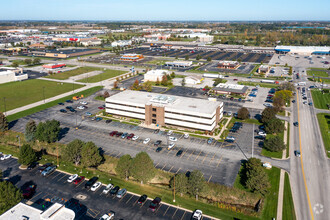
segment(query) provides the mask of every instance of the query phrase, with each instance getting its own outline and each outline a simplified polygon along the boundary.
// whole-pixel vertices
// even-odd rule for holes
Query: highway
[[[290,139],[290,179],[297,217],[297,219],[316,220],[324,220],[329,219],[330,214],[329,209],[330,205],[329,200],[330,181],[329,164],[329,160],[326,156],[314,108],[315,107],[304,104],[300,90],[296,95],[297,102],[292,106],[293,113],[290,122],[291,126]],[[301,154],[300,158],[294,155],[294,150],[300,150]],[[308,84],[305,89],[309,100],[312,100],[310,92],[307,90]],[[298,128],[291,125],[296,121],[300,122]],[[303,68],[296,68],[295,70],[301,74]],[[306,79],[306,71],[304,71],[302,80]]]

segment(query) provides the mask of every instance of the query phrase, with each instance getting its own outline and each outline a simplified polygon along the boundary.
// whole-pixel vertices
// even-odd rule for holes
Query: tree
[[[202,172],[198,170],[195,170],[191,172],[188,178],[188,191],[190,194],[195,196],[196,200],[198,200],[198,194],[202,192],[205,188],[205,180]]]
[[[59,121],[52,119],[54,120],[49,121],[48,119],[46,122],[40,122],[37,127],[36,134],[36,138],[40,141],[42,141],[50,143],[57,141],[59,137],[60,130],[61,130]]]
[[[81,156],[83,145],[84,147],[84,142],[78,139],[76,139],[67,144],[66,146],[63,150],[63,159],[69,162],[72,162],[76,164],[74,165],[79,165],[79,164],[81,160],[82,154]]]
[[[130,171],[132,166],[132,157],[128,154],[121,156],[117,164],[116,168],[116,172],[121,178],[125,178],[125,180],[129,180],[128,179],[130,175]]]
[[[143,83],[143,84],[142,88],[147,91],[150,92],[152,91],[152,83],[148,80],[147,82]]]
[[[273,100],[273,106],[276,110],[277,112],[282,111],[282,109],[285,103],[283,99],[280,97],[274,97]]]
[[[172,79],[175,78],[176,75],[175,72],[172,72],[170,75],[170,76]]]
[[[6,181],[2,181],[4,182],[0,182],[0,215],[18,203],[23,199],[22,195],[19,189],[10,182]]]
[[[264,148],[272,152],[279,152],[284,150],[286,146],[285,145],[283,141],[280,137],[276,135],[277,136],[271,136],[267,137],[267,138],[264,142]]]
[[[276,91],[274,97],[279,97],[283,99],[285,103],[286,102],[290,102],[290,100],[292,96],[292,91],[288,90],[279,90],[281,91]]]
[[[185,57],[185,60],[189,60],[189,56],[187,54]]]
[[[224,80],[220,78],[217,78],[212,81],[214,81],[213,86],[217,86],[219,83],[223,83]]]
[[[113,88],[116,89],[118,88],[118,80],[116,80],[113,85]]]
[[[175,178],[172,178],[170,182],[170,187],[173,188],[175,187],[175,192],[181,194],[181,196],[185,193],[187,193],[188,189],[188,180],[187,176],[183,173],[180,173],[175,175]]]
[[[244,120],[249,118],[250,114],[247,108],[243,107],[242,107],[238,110],[237,114],[237,118]]]
[[[137,78],[132,85],[131,88],[133,90],[141,90],[141,87]]]
[[[161,85],[166,86],[168,85],[168,80],[167,75],[163,75],[161,82]]]
[[[8,122],[6,117],[1,111],[0,114],[0,132],[4,132],[8,130]]]
[[[201,55],[197,55],[196,58],[196,60],[200,60],[202,58]]]
[[[181,82],[181,86],[183,86],[183,88],[186,84],[185,79],[184,77]]]
[[[40,64],[41,60],[40,58],[34,58],[32,62],[34,65]]]
[[[24,62],[25,64],[30,65],[31,65],[32,61],[31,59],[25,59]]]
[[[37,156],[35,152],[30,145],[26,144],[24,144],[20,149],[18,157],[18,163],[25,165],[29,165],[34,162],[37,161]]]
[[[30,120],[26,125],[25,130],[25,140],[28,142],[34,141],[36,139],[36,135],[37,127],[36,122],[34,120]]]
[[[281,120],[277,118],[274,118],[272,119],[266,123],[265,124],[265,131],[270,134],[271,134],[278,133],[276,134],[283,132],[284,130],[284,124]]]
[[[265,195],[270,187],[270,184],[267,173],[265,172],[263,166],[262,168],[260,159],[252,158],[250,158],[247,162],[245,166],[246,172],[246,179],[247,177],[245,184],[247,188],[248,189],[253,192],[258,192],[263,195]]]
[[[160,84],[159,78],[158,77],[155,84],[158,85]]]
[[[133,177],[138,180],[142,184],[153,178],[155,175],[155,170],[152,159],[149,156],[146,152],[139,152],[135,157],[132,162],[132,167],[131,172]]]
[[[213,59],[211,57],[207,57],[207,61],[209,62]]]
[[[11,66],[17,68],[19,65],[18,61],[13,61]]]
[[[293,69],[291,65],[289,68],[289,75],[292,75],[293,73]]]
[[[103,158],[102,157],[100,154],[99,148],[92,142],[88,142],[86,143],[85,143],[82,149],[81,154],[82,157],[81,160],[82,165],[86,167],[96,167],[101,163]]]
[[[271,119],[275,118],[275,117],[277,113],[276,109],[275,109],[271,107],[268,107],[264,109],[262,113],[261,120],[264,123],[266,123],[270,121]]]
[[[284,82],[280,84],[278,88],[280,90],[285,90],[294,91],[295,89],[295,88],[294,84],[293,84],[289,82]]]

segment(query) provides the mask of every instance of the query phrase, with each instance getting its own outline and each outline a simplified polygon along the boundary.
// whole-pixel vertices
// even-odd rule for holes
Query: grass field
[[[322,113],[318,113],[317,116],[321,132],[323,141],[324,143],[325,149],[328,157],[330,157],[330,135],[329,131],[330,119],[330,114]]]
[[[87,78],[87,77],[81,80],[78,80],[78,82],[89,83],[93,83],[98,82],[111,78],[113,78],[119,75],[126,73],[126,71],[112,70],[108,69],[103,72],[103,73],[93,76]]]
[[[46,76],[46,78],[48,78],[62,80],[68,79],[70,77],[82,74],[89,72],[95,71],[96,70],[100,70],[100,68],[91,67],[85,66],[87,67],[80,67],[76,69],[64,72],[58,73],[57,73],[53,75]]]
[[[155,59],[145,62],[148,64],[152,64],[156,65],[156,64],[160,65],[164,65],[166,62],[173,61],[173,59]]]
[[[271,88],[278,88],[279,85],[267,83],[253,82],[238,82],[239,85],[254,86],[255,86],[259,85],[260,87]]]
[[[312,76],[314,75],[316,77],[328,77],[328,75],[326,71],[323,71],[311,69],[312,70],[307,70],[307,74],[308,76]]]
[[[50,81],[35,79],[32,79],[19,82],[13,82],[2,84],[0,86],[0,110],[4,112],[4,96],[5,98],[6,111],[30,104],[44,99],[44,96],[46,99],[67,92],[71,91],[73,88],[73,84],[69,83],[62,83]],[[74,88],[77,89],[83,87],[83,85],[74,85]],[[43,90],[45,92],[43,97]]]
[[[285,173],[285,179],[283,199],[283,203],[282,218],[285,219],[295,220],[296,218],[294,206],[291,189],[289,177],[287,173]]]
[[[96,86],[98,87],[93,87],[89,89],[84,90],[80,92],[58,99],[54,101],[43,104],[21,112],[16,113],[12,115],[7,116],[7,120],[10,122],[34,113],[38,112],[56,105],[60,102],[66,102],[64,101],[70,99],[74,96],[79,96],[82,94],[86,97],[91,95],[100,90],[104,87],[100,86]]]
[[[329,92],[327,93],[322,94],[322,91],[313,89],[312,91],[313,103],[316,108],[323,109],[328,109],[327,106],[327,104],[330,104],[330,94],[328,89],[327,91]]]

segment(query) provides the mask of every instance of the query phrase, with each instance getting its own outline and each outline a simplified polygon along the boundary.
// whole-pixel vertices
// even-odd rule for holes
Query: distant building
[[[24,74],[23,72],[23,68],[4,67],[3,67],[0,67],[0,84],[10,82],[16,81],[20,81],[28,79],[28,74]]]
[[[288,54],[307,55],[330,55],[330,47],[328,46],[276,46],[275,48],[275,52],[281,54]]]
[[[141,54],[123,54],[120,58],[121,61],[131,61],[135,62],[144,58],[145,57]]]
[[[172,67],[190,67],[192,65],[192,61],[168,61],[170,62],[166,62],[165,65],[165,66]]]
[[[271,67],[267,65],[262,65],[257,69],[257,73],[259,74],[262,73],[260,74],[265,74],[269,73],[270,69],[271,69]]]
[[[114,47],[120,46],[120,47],[132,45],[132,41],[130,40],[117,40],[119,41],[115,41],[111,43],[111,46]]]
[[[80,39],[80,43],[84,46],[88,47],[89,46],[98,46],[102,44],[102,41],[101,40],[96,38],[94,39],[89,39],[91,38],[86,39],[82,39],[84,38]]]
[[[225,69],[236,69],[240,66],[239,62],[235,61],[220,61],[217,65],[218,68]]]
[[[188,76],[183,79],[185,79],[185,83],[189,85],[193,85],[200,84],[201,82],[201,78],[192,76]]]
[[[30,55],[35,56],[45,57],[58,58],[65,58],[81,56],[91,54],[98,53],[101,51],[97,49],[64,49],[62,50],[54,50],[36,51],[32,51],[31,50]]]
[[[216,126],[223,116],[223,102],[177,96],[170,96],[154,93],[142,92],[138,91],[127,90],[106,98],[106,112],[110,114],[143,120],[147,126],[148,125],[155,124],[153,125],[167,126],[167,125],[200,130],[207,131],[212,131]]]
[[[16,47],[12,48],[5,48],[0,50],[1,53],[8,55],[16,55],[23,54],[27,53],[27,48],[21,47]]]
[[[44,49],[48,46],[47,45],[39,43],[34,43],[36,44],[30,44],[32,45],[28,46],[29,48],[38,49]]]
[[[199,42],[213,42],[214,36],[209,35],[205,33],[190,33],[186,34],[179,34],[176,36],[191,38],[197,38]]]
[[[152,70],[148,71],[145,75],[144,73],[144,80],[145,82],[148,81],[156,82],[158,78],[159,81],[161,81],[163,76],[165,75],[169,75],[170,74],[169,71],[165,70]]]
[[[43,68],[50,69],[62,68],[66,66],[66,64],[62,63],[58,63],[56,64],[48,64],[42,65]]]
[[[75,217],[75,212],[61,204],[57,203],[56,203],[52,205],[44,211],[20,202],[16,205],[1,215],[0,216],[0,220],[12,220],[16,219],[27,220],[73,220]]]
[[[243,85],[233,84],[231,84],[219,83],[217,86],[212,89],[216,94],[222,94],[227,95],[236,94],[241,95],[245,95],[248,89],[248,87]]]

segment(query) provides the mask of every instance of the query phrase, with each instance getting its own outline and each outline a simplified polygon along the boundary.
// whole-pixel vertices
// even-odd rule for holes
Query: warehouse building
[[[171,62],[167,62],[166,61],[165,66],[170,67],[182,67],[184,68],[192,66],[192,61],[169,61]]]
[[[270,66],[266,65],[260,65],[258,69],[257,68],[257,73],[259,74],[262,73],[260,74],[265,74],[269,73],[269,72],[271,68]]]
[[[157,80],[160,81],[161,81],[163,76],[165,75],[169,75],[170,73],[169,71],[165,70],[152,70],[148,71],[145,75],[144,73],[144,80],[145,82],[148,81],[156,82]]]
[[[240,65],[239,62],[235,61],[220,61],[217,65],[218,68],[225,69],[235,69],[239,68]]]
[[[216,94],[230,95],[235,94],[242,95],[246,95],[247,91],[248,91],[248,87],[243,85],[233,84],[231,84],[219,83],[217,86],[212,89]]]
[[[143,120],[147,126],[153,124],[161,126],[167,125],[200,130],[207,131],[213,131],[220,120],[223,116],[223,103],[218,101],[211,101],[202,99],[198,99],[176,96],[170,96],[154,93],[127,90],[106,98],[106,112],[110,114]]]
[[[58,63],[56,64],[48,64],[42,65],[43,68],[50,69],[62,68],[66,66],[66,64],[62,63]]]
[[[22,68],[4,67],[0,67],[0,84],[10,82],[16,81],[20,81],[28,79],[28,74],[24,74]]]
[[[330,47],[328,46],[276,46],[275,48],[275,52],[279,54],[286,54],[305,55],[330,55]]]
[[[144,58],[145,57],[141,54],[123,54],[120,58],[121,61],[131,61],[135,62],[140,60]]]
[[[58,58],[64,58],[75,57],[92,54],[97,53],[101,52],[100,51],[99,49],[65,49],[61,50],[54,50],[36,51],[32,51],[31,50],[30,55],[35,56],[45,57]]]

